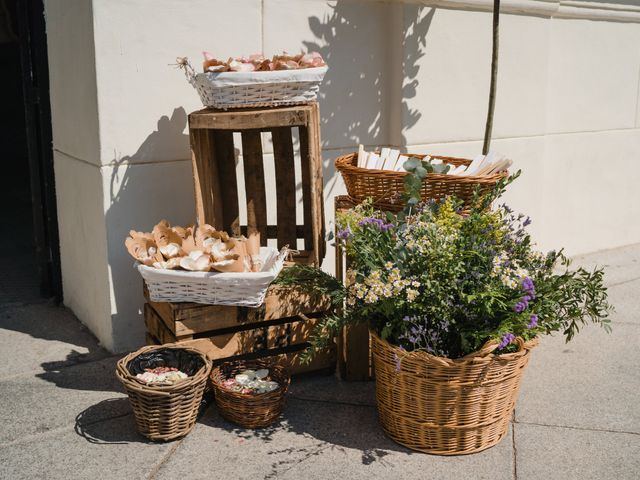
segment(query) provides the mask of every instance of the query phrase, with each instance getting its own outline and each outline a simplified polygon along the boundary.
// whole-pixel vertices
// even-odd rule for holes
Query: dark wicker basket
[[[399,211],[405,206],[401,198],[404,189],[404,177],[409,173],[401,172],[369,169],[357,167],[357,153],[352,153],[336,158],[335,163],[336,169],[341,173],[350,199],[356,204],[360,203],[369,198],[373,200],[375,207],[382,210]],[[430,173],[424,179],[421,190],[422,200],[432,199],[437,200],[450,196],[455,196],[465,202],[463,211],[467,211],[477,185],[481,193],[485,193],[491,190],[499,179],[506,176],[507,172],[501,172],[487,176],[462,176]],[[469,165],[471,160],[461,158],[431,155],[432,159],[439,159],[454,166]],[[423,158],[427,155],[409,154],[402,154],[410,157]]]
[[[147,346],[122,358],[117,362],[116,375],[126,389],[135,417],[137,428],[140,433],[151,440],[167,441],[183,437],[192,430],[195,424],[211,367],[210,363],[205,355],[195,349],[170,344],[159,346]],[[166,386],[148,385],[134,377],[146,366],[152,367],[161,366],[169,366],[179,368],[190,376],[174,385]]]
[[[281,414],[285,403],[287,390],[290,383],[290,375],[284,367],[261,360],[253,360],[249,361],[237,361],[225,363],[213,369],[211,373],[211,380],[215,395],[215,402],[221,416],[231,422],[246,428],[261,428],[272,424]],[[268,369],[270,377],[280,385],[278,389],[271,392],[256,394],[244,394],[228,390],[222,387],[222,382],[246,369],[256,370],[261,369]]]

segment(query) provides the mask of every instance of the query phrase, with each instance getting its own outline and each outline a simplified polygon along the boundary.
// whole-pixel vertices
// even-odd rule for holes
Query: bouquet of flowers
[[[298,267],[284,274],[279,282],[305,284],[317,291],[330,294],[339,310],[324,321],[316,332],[312,350],[322,348],[345,325],[366,321],[381,338],[408,351],[421,350],[437,356],[458,358],[477,350],[488,341],[499,342],[496,354],[515,350],[515,337],[522,337],[525,341],[539,335],[562,331],[568,341],[578,332],[581,324],[591,321],[609,329],[607,293],[603,283],[603,271],[569,270],[569,261],[560,251],[538,252],[526,230],[531,220],[503,205],[491,210],[490,206],[517,174],[499,183],[492,194],[484,197],[477,196],[468,215],[461,215],[461,203],[451,196],[441,201],[422,202],[419,197],[419,172],[414,167],[407,178],[406,209],[398,214],[377,211],[367,202],[337,216],[337,240],[345,248],[350,262],[344,285],[326,274],[308,267]]]

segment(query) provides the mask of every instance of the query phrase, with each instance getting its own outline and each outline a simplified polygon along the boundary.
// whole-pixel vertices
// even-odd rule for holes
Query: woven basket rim
[[[463,364],[476,363],[482,363],[493,360],[506,361],[511,361],[525,355],[531,350],[539,344],[539,336],[537,336],[525,342],[521,337],[516,337],[515,341],[518,345],[518,351],[504,354],[497,354],[491,353],[498,347],[498,342],[494,340],[488,341],[477,351],[460,358],[452,359],[445,357],[436,356],[424,351],[407,351],[383,339],[373,330],[369,328],[369,333],[373,340],[387,345],[400,359],[405,358],[411,358],[424,361],[426,363],[434,363],[443,366],[457,367]]]
[[[118,361],[116,367],[116,374],[120,381],[127,386],[139,390],[143,390],[147,393],[170,394],[181,390],[194,388],[192,387],[198,384],[208,377],[211,371],[211,363],[204,353],[194,348],[175,343],[170,344],[158,345],[149,345],[130,353]],[[183,350],[198,356],[203,360],[203,365],[194,375],[190,376],[183,380],[172,385],[150,385],[139,380],[133,375],[129,373],[127,366],[129,362],[139,355],[151,351],[161,349],[170,349]]]
[[[358,174],[370,176],[383,176],[401,179],[410,173],[403,171],[396,171],[373,169],[358,167],[355,163],[359,152],[353,152],[337,157],[334,162],[336,169],[342,173],[353,174]],[[428,173],[425,179],[432,178],[441,181],[458,181],[462,179],[480,182],[493,182],[499,178],[507,176],[509,172],[499,172],[491,175],[477,176],[474,175],[462,176],[432,173]],[[453,161],[469,165],[473,160],[460,157],[444,156],[438,155],[403,153],[402,155],[421,159],[427,156],[445,161]]]
[[[278,363],[273,363],[257,360],[239,360],[235,361],[226,362],[213,368],[209,374],[209,378],[216,391],[220,391],[229,396],[238,400],[267,399],[280,397],[287,392],[291,377],[286,367]],[[267,368],[270,372],[276,371],[278,378],[278,388],[270,392],[259,393],[255,394],[245,394],[229,390],[225,388],[220,384],[215,377],[218,372],[223,376],[222,368],[226,366],[231,366],[243,363],[246,368],[250,366],[259,366]]]

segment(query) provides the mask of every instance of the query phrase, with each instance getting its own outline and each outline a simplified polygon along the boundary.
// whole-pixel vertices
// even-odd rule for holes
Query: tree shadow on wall
[[[139,274],[133,267],[134,262],[125,249],[124,242],[130,230],[150,231],[157,222],[164,218],[173,224],[190,224],[195,220],[195,211],[189,149],[189,136],[184,132],[187,126],[187,114],[183,107],[176,107],[170,116],[162,116],[158,121],[156,130],[150,133],[135,153],[113,161],[110,181],[109,198],[110,205],[106,214],[106,228],[108,251],[108,261],[112,279],[114,310],[112,317],[112,327],[117,350],[130,349],[144,343],[144,323],[141,312],[144,301],[142,294],[142,281]]]
[[[330,67],[320,88],[319,97],[321,108],[322,148],[326,150],[347,148],[352,149],[354,144],[404,146],[406,142],[402,133],[416,124],[422,115],[420,111],[410,108],[406,100],[415,97],[418,84],[419,60],[424,56],[427,45],[427,35],[435,12],[434,8],[396,4],[373,4],[365,16],[361,5],[339,1],[333,8],[332,13],[321,18],[315,16],[309,18],[309,26],[316,39],[303,42],[307,50],[320,52]],[[330,152],[324,159],[324,174],[327,181],[325,196],[336,195],[333,159],[338,153]],[[395,30],[388,20],[396,17],[398,25]],[[371,22],[372,15],[377,15],[381,22]],[[396,58],[395,51],[401,52],[402,58]]]
[[[330,67],[319,90],[323,155],[324,195],[326,199],[345,193],[343,182],[335,170],[334,161],[337,156],[354,150],[354,146],[361,143],[370,146],[390,145],[400,147],[406,146],[405,131],[416,125],[422,114],[419,110],[410,108],[408,100],[415,97],[418,86],[419,61],[424,56],[428,46],[427,37],[435,12],[434,8],[396,3],[371,3],[364,13],[362,5],[339,0],[329,14],[322,17],[312,15],[308,20],[310,29],[315,38],[303,42],[307,51],[319,51]],[[330,231],[332,221],[330,208],[327,220]],[[372,22],[372,17],[380,20]]]

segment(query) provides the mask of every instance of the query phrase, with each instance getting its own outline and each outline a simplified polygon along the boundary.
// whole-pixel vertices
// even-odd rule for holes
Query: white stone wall
[[[108,350],[119,351],[133,348],[143,342],[141,282],[122,244],[129,228],[146,230],[163,217],[176,224],[193,221],[194,207],[186,123],[187,113],[200,107],[198,97],[179,71],[170,66],[177,56],[189,56],[198,65],[203,48],[222,57],[263,51],[267,56],[280,51],[319,50],[331,66],[321,90],[322,138],[325,166],[327,226],[331,223],[333,197],[344,189],[332,166],[332,159],[362,143],[369,146],[396,145],[411,151],[473,156],[480,151],[486,113],[491,42],[491,0],[446,0],[402,2],[299,0],[154,0],[46,0],[51,80],[51,96],[65,303],[91,328]],[[509,203],[533,217],[532,231],[543,249],[565,246],[570,255],[640,242],[639,204],[640,158],[640,7],[632,0],[604,3],[596,1],[504,0],[501,21],[501,48],[493,149],[511,156],[524,173],[506,196]],[[334,259],[331,248],[324,264],[330,269]]]

